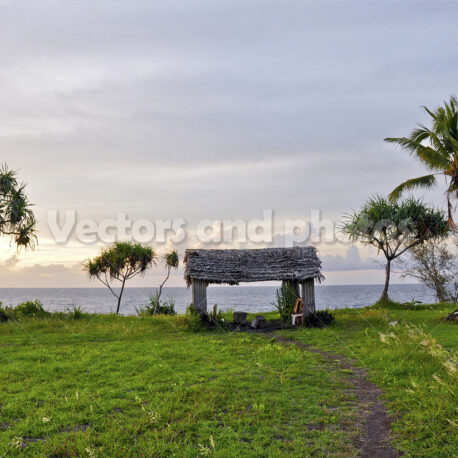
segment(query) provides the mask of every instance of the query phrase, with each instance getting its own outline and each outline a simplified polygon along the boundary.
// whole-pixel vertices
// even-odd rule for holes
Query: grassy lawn
[[[392,427],[395,445],[406,454],[412,456],[449,457],[458,455],[458,374],[457,370],[458,356],[458,325],[443,320],[446,315],[457,308],[456,304],[443,305],[423,305],[412,308],[396,305],[375,308],[336,310],[336,324],[328,329],[301,329],[297,331],[284,331],[285,335],[314,347],[328,350],[349,356],[360,366],[366,368],[370,379],[383,390],[385,403],[392,415],[396,420]]]
[[[50,318],[30,318],[0,324],[1,365],[0,370],[0,456],[271,456],[354,456],[358,411],[347,382],[345,373],[325,363],[321,356],[259,335],[217,332],[192,333],[185,328],[181,317],[138,318],[134,317],[92,316],[77,320]],[[456,356],[458,327],[440,321],[454,305],[417,309],[388,308],[336,311],[336,325],[326,329],[302,329],[282,333],[318,348],[348,355],[366,369],[370,377],[385,393],[385,403],[396,419],[392,430],[398,447],[411,456],[453,456],[457,450]]]
[[[357,432],[351,420],[355,410],[338,374],[322,366],[320,357],[258,336],[220,333],[192,333],[181,327],[179,318],[148,318],[101,316],[78,320],[30,319],[0,325],[1,367],[0,455],[13,456],[210,456],[300,456],[325,451],[335,455],[353,455],[352,439]]]

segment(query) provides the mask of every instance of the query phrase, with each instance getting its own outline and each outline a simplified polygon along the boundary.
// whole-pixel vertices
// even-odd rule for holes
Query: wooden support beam
[[[314,282],[314,278],[308,279],[302,282],[302,288],[303,310],[303,319],[310,314],[315,312],[315,299]]]
[[[192,301],[194,305],[198,310],[202,311],[207,312],[207,297],[206,292],[207,286],[207,282],[203,280],[192,279]]]

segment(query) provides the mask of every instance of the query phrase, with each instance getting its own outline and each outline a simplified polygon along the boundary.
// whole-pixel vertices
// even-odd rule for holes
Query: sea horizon
[[[85,312],[94,313],[113,313],[116,308],[116,300],[107,288],[90,287],[33,288],[29,287],[15,288],[0,287],[0,301],[5,306],[15,306],[21,302],[39,300],[47,311],[62,311],[74,307],[78,307]],[[250,312],[265,312],[273,310],[278,286],[268,286],[248,285],[232,286],[216,285],[208,287],[208,308],[212,307],[215,303],[221,310],[238,310]],[[316,285],[316,309],[358,308],[372,305],[379,298],[383,288],[382,284],[361,285]],[[390,289],[390,296],[394,301],[404,302],[415,300],[427,303],[435,302],[434,292],[419,284],[391,284]],[[120,313],[124,315],[135,315],[138,310],[148,304],[149,298],[158,288],[152,287],[126,287],[123,295]],[[184,313],[191,302],[191,289],[184,286],[178,287],[164,287],[161,298],[175,301],[176,313]]]
[[[99,286],[87,286],[89,287],[80,286],[47,287],[16,287],[0,286],[0,291],[4,289],[99,289],[103,290],[107,288],[103,285]],[[244,283],[239,285],[215,284],[208,285],[211,288],[219,288],[223,287],[232,288],[242,287],[247,288],[255,288],[272,287],[277,288],[280,286],[270,285],[264,285]],[[329,284],[325,285],[321,284],[316,284],[315,287],[317,288],[325,286],[378,286],[383,287],[383,283],[367,283],[369,284],[361,283],[350,284]],[[138,286],[125,286],[124,290],[131,289],[158,289],[158,287]],[[390,286],[413,286],[411,285],[421,286],[421,283],[390,283]],[[183,286],[166,286],[162,289],[179,288],[189,289],[191,287]],[[119,289],[119,287],[115,287],[112,289]]]

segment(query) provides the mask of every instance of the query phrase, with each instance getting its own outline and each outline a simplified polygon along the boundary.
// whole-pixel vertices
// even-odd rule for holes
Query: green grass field
[[[292,456],[355,456],[356,450],[358,407],[351,394],[345,372],[327,364],[320,355],[289,345],[283,345],[266,336],[218,331],[194,333],[187,330],[181,317],[144,318],[107,316],[91,316],[76,320],[52,318],[27,318],[0,324],[1,365],[0,370],[0,456]],[[396,418],[392,431],[395,445],[409,456],[453,456],[457,450],[456,356],[458,327],[440,320],[455,306],[449,305],[413,310],[392,307],[336,311],[336,325],[326,329],[302,329],[282,333],[312,346],[348,355],[368,371],[369,376],[385,393],[384,402]]]
[[[304,329],[294,332],[283,332],[288,336],[317,348],[325,349],[344,354],[355,360],[357,365],[368,369],[369,378],[384,391],[385,405],[396,420],[392,426],[392,433],[396,447],[408,456],[452,457],[458,455],[458,365],[458,325],[443,320],[449,313],[456,309],[457,305],[423,305],[415,307],[406,307],[393,304],[389,306],[350,310],[341,310],[336,313],[336,324],[326,330]]]

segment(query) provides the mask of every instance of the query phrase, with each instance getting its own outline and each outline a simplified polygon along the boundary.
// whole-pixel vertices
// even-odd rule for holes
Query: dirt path
[[[377,386],[367,380],[367,374],[363,369],[356,367],[347,357],[313,348],[305,344],[277,335],[271,334],[271,336],[276,338],[279,342],[287,344],[293,344],[310,352],[320,354],[329,363],[340,369],[346,369],[351,371],[347,379],[352,385],[352,393],[354,394],[360,410],[361,416],[357,426],[361,428],[362,434],[355,444],[361,457],[391,458],[403,455],[390,444],[390,430],[391,420],[387,411],[384,405],[380,399],[382,392]]]

